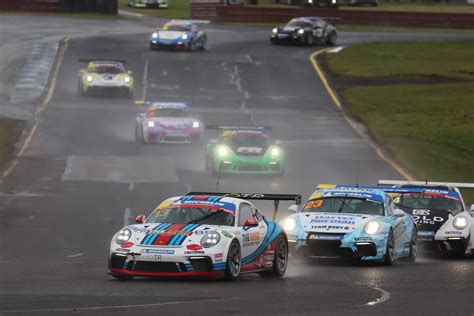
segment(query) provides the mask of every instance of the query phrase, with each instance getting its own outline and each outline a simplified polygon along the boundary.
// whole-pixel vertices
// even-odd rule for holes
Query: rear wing
[[[276,220],[278,211],[279,201],[294,201],[296,205],[301,205],[301,195],[297,194],[273,194],[251,193],[239,193],[209,192],[190,192],[185,195],[205,195],[218,196],[238,198],[248,200],[259,200],[274,201],[274,205],[273,220],[277,221]]]
[[[249,130],[264,131],[268,131],[272,130],[272,126],[242,126],[222,125],[205,125],[206,129],[217,130]]]
[[[190,103],[186,102],[167,102],[155,101],[135,100],[134,102],[135,106],[147,106],[154,105],[166,107],[170,107],[170,108],[174,106],[177,107],[189,107],[190,105]]]
[[[80,58],[79,57],[78,62],[86,63],[93,62],[116,62],[124,64],[126,63],[126,60],[114,59],[102,59],[84,58]]]
[[[398,186],[405,186],[422,187],[426,186],[433,187],[445,187],[450,188],[448,187],[464,188],[462,189],[467,188],[474,189],[474,183],[465,183],[447,182],[443,182],[421,181],[412,181],[390,180],[379,180],[377,185]]]

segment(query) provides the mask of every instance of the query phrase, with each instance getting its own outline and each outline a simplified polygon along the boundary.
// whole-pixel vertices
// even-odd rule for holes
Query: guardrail
[[[287,22],[289,19],[300,16],[317,16],[325,18],[341,18],[344,24],[363,25],[400,26],[415,27],[454,28],[474,28],[474,14],[464,13],[444,13],[410,12],[380,11],[370,10],[351,10],[319,8],[278,8],[258,7],[236,6],[228,6],[217,4],[202,4],[192,3],[191,8],[192,18],[203,17],[199,14],[207,10],[208,14],[206,18],[220,22],[245,22],[278,23]]]

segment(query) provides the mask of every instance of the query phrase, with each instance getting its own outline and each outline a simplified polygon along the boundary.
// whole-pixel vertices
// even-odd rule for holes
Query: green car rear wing
[[[274,205],[273,220],[277,221],[276,220],[278,211],[279,201],[294,201],[296,205],[301,205],[301,195],[297,194],[273,194],[251,193],[240,193],[232,192],[234,193],[216,192],[190,192],[185,195],[200,195],[219,196],[236,198],[248,200],[259,200],[274,201]]]

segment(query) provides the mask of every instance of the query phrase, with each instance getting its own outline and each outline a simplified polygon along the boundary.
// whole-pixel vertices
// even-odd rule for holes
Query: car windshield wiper
[[[207,214],[201,217],[190,221],[191,222],[186,223],[186,225],[190,224],[194,224],[206,219],[210,218],[211,217],[224,211],[223,209],[220,209],[212,213]]]
[[[342,210],[345,204],[347,197],[348,193],[347,195],[347,192],[343,198],[343,200],[341,205],[338,211],[339,214]]]

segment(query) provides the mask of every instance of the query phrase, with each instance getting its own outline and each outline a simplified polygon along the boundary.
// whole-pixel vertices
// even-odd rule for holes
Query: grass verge
[[[340,6],[340,9],[349,10],[362,10],[385,11],[410,12],[423,12],[446,13],[474,13],[474,6],[467,4],[459,4],[437,3],[427,3],[423,4],[415,3],[387,3],[379,2],[379,5],[376,7],[358,6]]]
[[[338,54],[328,54],[324,56],[328,68],[339,75],[363,78],[397,77],[398,81],[419,76],[433,76],[437,78],[451,78],[469,80],[465,82],[455,81],[452,83],[379,85],[375,86],[353,86],[339,92],[352,113],[366,124],[376,141],[382,144],[394,155],[395,159],[415,171],[415,176],[420,180],[429,179],[435,181],[474,182],[474,67],[468,55],[473,56],[474,41],[449,41],[447,42],[416,42],[394,43],[366,44],[350,46]],[[474,202],[474,190],[465,190],[464,196],[467,201]]]
[[[137,9],[129,7],[127,5],[129,1],[127,0],[118,0],[119,9],[124,10],[135,13],[147,15],[155,17],[163,18],[176,19],[190,19],[190,0],[168,0],[168,9],[141,8]]]
[[[0,170],[4,168],[6,164],[11,158],[15,150],[15,144],[18,140],[20,136],[24,126],[24,121],[3,119],[0,119]]]
[[[5,12],[0,12],[0,16],[3,15],[26,16],[40,16],[59,17],[70,18],[100,20],[125,20],[129,18],[118,15],[111,14],[91,13],[42,13],[26,12],[4,11]]]
[[[444,41],[422,42],[386,42],[355,45],[345,49],[337,54],[330,54],[326,56],[327,64],[333,72],[343,76],[360,77],[422,77],[431,76],[469,80],[474,80],[474,64],[472,60],[474,53],[474,40],[469,41]]]

